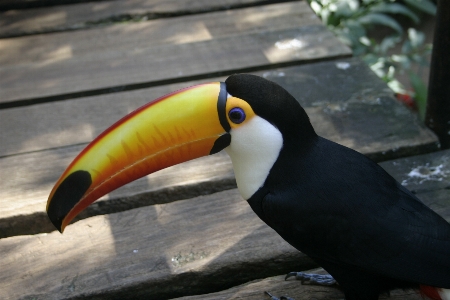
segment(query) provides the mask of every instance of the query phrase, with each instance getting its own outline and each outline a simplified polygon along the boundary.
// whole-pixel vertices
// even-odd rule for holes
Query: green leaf
[[[404,54],[407,55],[411,53],[413,48],[411,44],[410,40],[407,40],[403,43],[401,51],[403,55]]]
[[[329,9],[325,8],[324,7],[320,13],[320,16],[324,24],[329,25],[330,25],[329,22],[329,17],[331,13]]]
[[[357,22],[352,20],[348,20],[341,25],[341,28],[336,28],[332,29],[338,36],[345,43],[351,47],[355,56],[359,55],[366,52],[366,47],[359,43],[359,39],[364,36],[366,36],[366,31],[362,25]]]
[[[404,88],[404,87],[398,80],[394,79],[389,81],[388,80],[387,84],[395,93],[404,94],[408,93],[407,92]]]
[[[411,10],[405,6],[397,3],[386,3],[382,2],[372,7],[371,10],[372,12],[383,13],[400,14],[408,17],[417,24],[418,24],[420,20],[418,16]]]
[[[384,38],[380,44],[380,52],[384,54],[386,54],[389,49],[390,49],[397,45],[396,44],[400,42],[401,38],[400,36],[389,36],[385,38]]]
[[[431,15],[435,15],[436,13],[436,5],[432,2],[429,0],[404,0],[404,2],[413,7],[423,12],[427,13]],[[443,1],[449,1],[447,0],[440,0]]]
[[[394,80],[395,72],[396,71],[394,66],[389,66],[388,71],[386,75],[387,79],[390,80]]]
[[[386,74],[384,70],[385,66],[385,65],[384,61],[380,60],[376,60],[378,61],[369,66],[374,73],[375,71],[375,73],[378,77],[383,79],[384,78]]]
[[[405,55],[395,55],[395,54],[391,56],[392,61],[400,64],[403,69],[408,69],[411,67],[411,63],[409,58]]]
[[[348,5],[352,11],[356,11],[360,9],[360,4],[359,0],[346,0],[346,1]]]
[[[349,32],[353,35],[358,39],[363,36],[365,36],[367,35],[366,30],[363,25],[359,22],[354,20],[348,20],[342,24],[344,28],[347,28]]]
[[[370,13],[359,18],[358,20],[361,24],[368,25],[380,24],[391,28],[398,32],[400,34],[404,33],[403,32],[402,28],[398,22],[391,17],[384,14],[376,13]]]
[[[310,5],[312,10],[318,15],[318,13],[319,15],[322,9],[322,6],[316,1],[311,1]]]
[[[360,37],[359,40],[360,43],[368,47],[369,47],[373,44],[372,43],[367,36],[362,36],[364,37]]]
[[[410,73],[409,75],[411,84],[414,90],[415,94],[414,98],[415,98],[417,105],[419,113],[420,118],[423,122],[424,121],[426,109],[427,95],[427,89],[426,85],[423,81],[418,75],[414,73]]]
[[[364,55],[362,58],[365,63],[370,66],[371,65],[375,64],[378,60],[378,57],[376,56],[372,53],[367,53],[369,54]]]
[[[423,33],[418,31],[417,30],[413,28],[409,28],[408,31],[408,37],[411,42],[411,46],[414,48],[416,48],[423,44],[425,37]]]
[[[363,5],[369,5],[376,2],[378,2],[381,0],[363,0],[361,1],[365,4]]]

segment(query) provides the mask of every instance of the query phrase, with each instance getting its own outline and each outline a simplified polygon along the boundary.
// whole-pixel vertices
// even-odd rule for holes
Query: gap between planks
[[[8,151],[17,153],[17,148],[29,145],[21,150],[44,149],[51,144],[53,149],[0,158],[0,204],[3,214],[0,220],[0,228],[3,236],[34,233],[53,230],[44,213],[46,199],[53,185],[66,167],[84,145],[68,146],[72,144],[89,141],[119,118],[143,104],[166,93],[186,86],[187,84],[167,86],[107,96],[101,99],[87,98],[82,101],[43,105],[0,112],[0,126],[10,133],[0,138],[6,141],[2,146],[13,146],[9,149],[2,148],[3,152]],[[383,82],[377,79],[367,66],[356,58],[343,61],[325,62],[256,73],[284,86],[306,109],[317,132],[322,136],[366,154],[378,161],[437,150],[437,139],[430,131],[423,127],[409,110],[393,99],[392,93]],[[131,208],[181,199],[198,195],[206,191],[212,192],[235,186],[230,160],[225,154],[221,153],[167,169],[143,178],[109,194],[109,200],[98,202],[89,208],[83,217],[126,210]],[[344,70],[336,67],[345,63],[348,68]],[[18,123],[19,119],[27,123]],[[42,217],[36,219],[36,213]],[[37,220],[45,222],[39,225]]]
[[[182,297],[171,300],[271,300],[265,293],[266,290],[274,296],[278,297],[283,296],[291,297],[297,300],[340,300],[344,299],[344,293],[340,290],[338,286],[326,286],[312,285],[307,283],[303,284],[299,281],[292,279],[285,281],[285,275],[280,275],[259,280],[255,280],[226,290],[208,294]],[[385,294],[380,295],[379,299],[400,300],[424,300],[419,291],[411,289],[396,289],[389,292],[389,295]],[[327,274],[322,268],[305,271],[307,273]]]
[[[320,134],[337,142],[366,153],[393,151],[392,155],[385,152],[382,157],[375,157],[376,161],[391,159],[404,147],[430,143],[436,140],[435,136],[418,121],[416,116],[394,99],[392,91],[361,61],[355,57],[330,61],[252,72],[253,74],[264,77],[279,84],[288,90],[310,114],[315,127]],[[206,80],[192,81],[112,94],[80,98],[76,101],[67,101],[0,110],[0,141],[0,158],[43,150],[56,150],[61,147],[83,145],[89,142],[120,118],[141,106],[164,95],[189,86],[212,81],[224,81],[227,77],[216,77]],[[371,121],[371,127],[365,128],[361,126],[367,118]]]
[[[310,259],[286,243],[271,229],[262,222],[234,189],[202,197],[160,205],[146,207],[115,214],[90,218],[68,226],[62,236],[59,232],[30,236],[22,236],[0,239],[0,249],[3,254],[2,265],[0,299],[16,299],[32,296],[36,299],[80,299],[86,297],[104,299],[166,299],[184,295],[192,295],[220,290],[255,279],[287,272],[292,268],[299,270],[309,269],[315,266]]]
[[[304,2],[291,2],[228,12],[212,13],[196,16],[146,22],[142,24],[129,24],[94,30],[25,38],[0,40],[5,50],[0,57],[2,62],[0,81],[0,94],[3,108],[14,106],[14,101],[19,101],[17,105],[32,104],[34,98],[38,102],[52,101],[81,96],[90,91],[96,94],[115,92],[125,89],[134,89],[162,84],[242,71],[250,71],[271,66],[283,66],[290,63],[312,62],[322,59],[341,57],[351,55],[350,50],[336,39],[320,22]],[[286,43],[294,39],[301,39],[302,47],[278,47],[276,43]],[[62,59],[52,60],[51,55],[60,55]],[[181,33],[184,39],[179,39]],[[34,47],[28,47],[31,42]]]
[[[47,1],[51,5],[43,7],[23,7],[23,4],[13,8],[13,3],[33,4],[29,2],[11,1],[11,5],[1,5],[6,1],[0,1],[0,38],[7,38],[38,34],[46,34],[64,31],[81,30],[109,26],[119,23],[129,22],[134,23],[156,19],[169,18],[220,11],[254,7],[277,3],[291,2],[296,0],[278,0],[274,1],[262,0],[229,0],[211,1],[199,0],[195,1],[189,0],[148,0],[108,1],[77,1],[80,3],[66,3]]]
[[[256,216],[248,205],[238,194],[237,190],[233,189],[206,196],[160,205],[145,207],[124,212],[91,218],[69,225],[63,236],[57,232],[31,236],[13,237],[0,240],[0,250],[5,254],[0,279],[3,285],[0,294],[1,299],[17,299],[27,297],[38,299],[59,299],[63,298],[80,299],[87,297],[94,299],[123,299],[129,297],[136,299],[147,299],[152,297],[171,298],[183,295],[197,295],[223,290],[254,279],[310,269],[315,265],[311,260],[290,246]],[[418,191],[425,182],[428,194],[431,190],[441,193],[443,197],[423,198],[424,193],[418,193],[418,197],[448,221],[450,217],[449,195],[450,149],[430,154],[381,163],[400,182],[404,183],[408,189]],[[423,167],[431,168],[441,164],[439,175],[430,176],[426,180],[406,174],[412,169]],[[394,291],[395,297],[405,296],[414,298],[416,294],[411,291]],[[324,292],[335,294],[335,288]],[[291,284],[280,282],[281,286]],[[275,288],[269,292],[277,292]]]
[[[261,71],[275,70],[280,68],[294,66],[299,66],[312,63],[332,61],[338,59],[344,59],[352,57],[346,54],[344,55],[334,55],[322,58],[312,59],[307,61],[301,60],[295,60],[287,62],[267,64],[244,68],[237,68],[230,70],[226,70],[190,76],[182,77],[130,84],[121,86],[115,86],[91,90],[57,95],[18,100],[7,102],[0,102],[0,110],[4,109],[56,102],[88,97],[94,96],[98,96],[117,93],[137,90],[180,83],[188,81],[193,81],[204,80],[220,76],[227,76],[240,73],[253,73]]]

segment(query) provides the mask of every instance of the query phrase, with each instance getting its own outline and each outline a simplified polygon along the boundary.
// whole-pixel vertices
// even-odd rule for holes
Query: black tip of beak
[[[70,211],[79,201],[90,186],[92,182],[91,176],[89,172],[80,170],[81,171],[76,171],[68,176],[60,185],[55,192],[51,200],[47,210],[47,213],[54,226],[62,233],[62,223],[64,219]]]

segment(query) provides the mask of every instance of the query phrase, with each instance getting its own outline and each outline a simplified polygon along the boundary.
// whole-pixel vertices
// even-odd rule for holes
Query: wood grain
[[[0,145],[5,153],[23,153],[0,158],[0,236],[46,232],[53,229],[44,212],[46,200],[53,185],[73,158],[81,151],[85,144],[122,116],[148,101],[169,92],[197,82],[181,84],[97,97],[91,97],[64,102],[0,111],[0,126],[9,130],[0,132],[0,138],[8,142]],[[379,161],[436,150],[436,137],[419,123],[416,117],[403,106],[392,98],[392,92],[357,58],[343,61],[327,62],[267,71],[256,73],[279,83],[291,92],[306,109],[315,128],[320,135],[357,150]],[[229,157],[223,154],[197,160],[156,173],[136,181],[112,193],[89,208],[81,217],[120,211],[156,203],[163,203],[209,193],[233,187],[235,183]],[[344,70],[336,67],[336,63],[349,63],[349,69]],[[223,77],[210,80],[223,80]]]
[[[292,297],[297,300],[317,300],[344,299],[344,295],[337,285],[330,287],[306,284],[302,284],[298,281],[292,280],[285,281],[283,275],[253,281],[248,283],[219,292],[202,295],[188,296],[175,299],[178,300],[230,300],[234,299],[251,300],[271,299],[265,294],[266,290],[276,297],[284,296]],[[401,300],[424,300],[417,290],[407,289],[405,290],[397,289],[390,292],[390,295],[380,295],[380,299]],[[322,268],[306,271],[308,273],[312,273],[327,274],[324,270]]]
[[[54,232],[47,234],[0,239],[0,249],[4,255],[0,279],[3,283],[0,295],[1,299],[17,299],[27,297],[38,299],[58,299],[65,298],[120,299],[131,297],[136,299],[163,298],[202,294],[222,290],[218,295],[242,297],[261,297],[263,288],[279,295],[287,293],[291,296],[297,295],[319,299],[339,297],[340,292],[334,288],[303,287],[297,283],[279,282],[279,277],[228,290],[227,288],[252,280],[282,274],[294,270],[305,270],[313,266],[310,260],[287,244],[273,231],[260,221],[238,194],[237,190],[233,189],[211,195],[159,205],[149,206],[113,214],[85,219],[68,226],[64,235]],[[448,190],[441,188],[449,184],[448,176],[442,176],[442,180],[430,180],[426,192],[417,194],[428,205],[448,208]],[[442,164],[441,170],[445,174],[450,173],[450,149],[414,158],[419,165],[425,162]],[[393,291],[394,299],[417,299],[415,291]],[[417,165],[397,161],[385,163],[406,171]],[[442,197],[422,198],[423,194],[432,192],[445,195]],[[436,210],[449,222],[448,210]],[[412,182],[406,187],[414,189],[424,183]],[[220,299],[211,296],[202,299]],[[395,178],[401,181],[404,175]]]
[[[168,17],[172,16],[193,14],[259,4],[261,0],[198,0],[194,1],[190,0],[130,0],[126,1],[108,1],[81,3],[77,3],[66,5],[60,5],[18,10],[19,9],[0,12],[0,37],[7,37],[77,29],[108,25],[115,20],[119,21],[121,17],[134,16],[151,18]],[[0,1],[0,8],[7,4],[11,5],[16,4],[20,1],[15,0],[5,4],[5,1]],[[30,1],[22,1],[26,3],[30,3]]]
[[[285,88],[307,109],[314,126],[320,134],[337,142],[371,155],[379,153],[378,161],[385,160],[401,155],[402,149],[409,149],[407,155],[423,153],[423,150],[413,153],[414,149],[437,141],[433,134],[425,128],[409,110],[393,99],[393,93],[364,63],[357,59],[343,59],[339,60],[256,72],[252,73],[276,82]],[[94,138],[117,120],[144,104],[161,96],[185,87],[205,82],[222,81],[227,77],[216,77],[199,81],[190,81],[127,92],[80,98],[73,100],[0,110],[0,148],[0,157],[90,142]],[[336,67],[340,64],[345,64],[347,69]]]
[[[48,232],[54,230],[46,215],[45,209],[48,196],[54,184],[67,166],[74,159],[73,155],[79,153],[83,147],[76,146],[47,152],[39,152],[23,156],[14,156],[7,159],[0,159],[1,178],[0,201],[0,238],[17,234],[29,234],[43,232]],[[84,218],[94,215],[110,213],[158,203],[164,203],[210,193],[233,187],[235,187],[234,175],[229,157],[222,152],[213,156],[209,156],[171,167],[133,182],[109,194],[88,208],[80,217]]]
[[[380,164],[385,170],[393,176],[408,189],[413,192],[423,201],[435,211],[448,220],[450,220],[450,150],[444,150],[423,155],[408,157],[384,162]]]
[[[13,237],[0,240],[0,248],[2,252],[2,271],[0,275],[1,286],[0,299],[21,299],[25,297],[36,299],[78,299],[87,297],[94,299],[166,299],[184,295],[193,295],[217,290],[249,281],[258,276],[271,276],[287,272],[290,268],[301,269],[310,268],[315,265],[309,259],[286,243],[272,230],[260,221],[245,201],[241,199],[235,189],[207,196],[161,205],[152,206],[115,214],[90,218],[68,226],[63,235],[57,232],[32,236]]]
[[[275,11],[255,15],[255,10],[267,11],[267,8],[252,8],[207,14],[206,15],[151,21],[143,23],[118,25],[100,29],[0,40],[0,102],[9,102],[22,99],[39,98],[77,92],[124,86],[133,84],[189,77],[265,66],[278,63],[295,62],[350,55],[350,50],[340,42],[317,21],[309,8],[302,1],[276,5]],[[278,47],[277,42],[287,43],[296,39],[301,41],[294,47]],[[311,24],[305,26],[305,20]]]
[[[118,24],[108,27],[88,30],[22,37],[23,38],[0,39],[3,49],[0,58],[1,65],[13,65],[34,62],[45,62],[58,55],[51,55],[62,47],[69,45],[74,55],[82,57],[88,55],[95,58],[102,57],[99,52],[108,51],[121,53],[140,49],[144,49],[166,45],[175,45],[208,40],[228,36],[272,30],[278,30],[307,25],[317,25],[321,24],[304,1],[278,4],[202,14],[195,14],[167,19],[153,20],[146,22]],[[122,1],[113,1],[118,3]]]

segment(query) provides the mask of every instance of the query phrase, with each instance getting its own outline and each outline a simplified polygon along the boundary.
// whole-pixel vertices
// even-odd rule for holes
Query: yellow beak
[[[218,152],[230,144],[231,136],[227,133],[230,129],[225,113],[227,94],[224,83],[216,82],[196,86],[184,89],[157,99],[129,114],[106,130],[87,146],[74,160],[65,171],[55,185],[49,197],[47,204],[47,212],[50,219],[57,229],[62,232],[72,219],[93,202],[104,195],[134,180],[167,167],[193,159]]]

